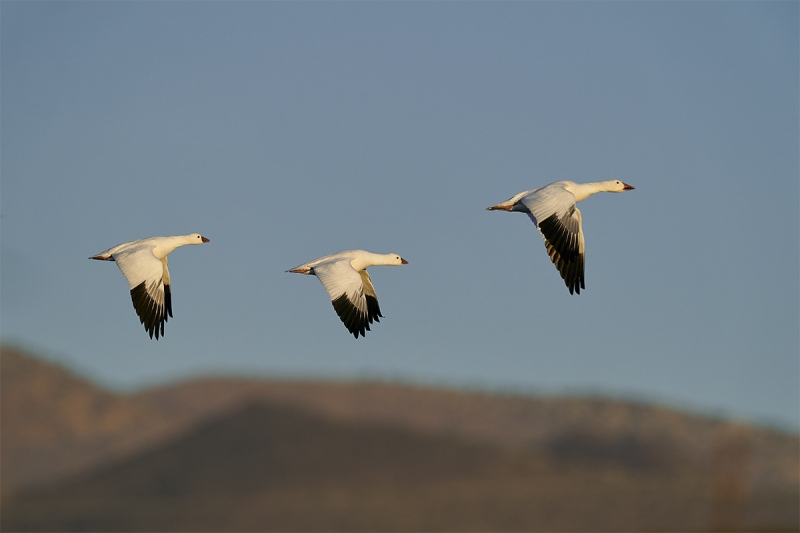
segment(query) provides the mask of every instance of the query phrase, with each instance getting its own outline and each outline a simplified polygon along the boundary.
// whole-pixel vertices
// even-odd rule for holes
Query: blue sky
[[[798,2],[10,2],[0,3],[2,232],[2,341],[33,349],[109,386],[129,390],[191,376],[214,374],[351,379],[372,378],[550,394],[609,394],[797,429],[800,425],[800,291]],[[558,179],[594,181],[614,178],[635,185],[633,193],[596,195],[581,204],[587,250],[586,291],[572,297],[548,259],[541,239],[525,215],[484,211],[487,206]],[[212,243],[179,249],[170,256],[174,314],[161,341],[150,340],[134,314],[126,282],[114,264],[86,260],[113,245],[142,237],[191,233],[207,235]],[[385,318],[362,340],[347,334],[318,281],[283,271],[316,257],[350,248],[399,253],[411,262],[405,267],[375,267],[371,272]]]

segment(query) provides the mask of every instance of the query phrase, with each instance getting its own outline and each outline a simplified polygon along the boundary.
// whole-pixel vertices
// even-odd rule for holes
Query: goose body
[[[197,233],[181,236],[151,237],[121,244],[89,258],[97,260],[114,261],[129,283],[131,296],[135,310],[151,339],[155,336],[156,340],[164,334],[164,325],[172,315],[170,282],[167,255],[180,246],[202,244],[210,241]]]
[[[487,208],[487,210],[500,210],[526,213],[542,235],[549,257],[556,267],[570,292],[580,294],[580,290],[585,288],[584,270],[585,252],[581,213],[576,204],[594,194],[600,192],[624,192],[635,188],[619,180],[612,180],[579,184],[571,181],[564,180],[552,183],[540,188],[521,192],[508,200]]]
[[[394,253],[384,254],[377,254],[361,250],[348,250],[319,258],[288,270],[290,272],[316,276],[330,296],[332,304],[337,314],[349,332],[356,338],[365,336],[365,332],[370,330],[370,323],[379,322],[382,316],[373,284],[366,268],[372,266],[408,264],[406,260]]]

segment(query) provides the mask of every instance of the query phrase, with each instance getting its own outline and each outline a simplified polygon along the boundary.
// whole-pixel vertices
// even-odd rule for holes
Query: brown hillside
[[[286,531],[298,530],[377,531],[397,530],[412,531],[703,530],[710,524],[708,478],[687,468],[641,476],[636,468],[577,466],[543,457],[529,451],[512,451],[451,436],[437,436],[386,425],[333,421],[293,408],[253,404],[237,412],[209,422],[167,444],[102,469],[81,479],[18,496],[3,517],[4,529],[32,531],[68,530],[139,531]]]
[[[0,351],[0,460],[0,483],[3,493],[92,467],[108,459],[131,453],[150,443],[184,430],[189,421],[181,422],[184,416],[164,411],[159,405],[148,400],[117,395],[79,378],[62,368],[11,348],[1,346]]]
[[[371,382],[340,383],[300,381],[265,381],[218,378],[185,382],[144,392],[140,396],[161,405],[169,411],[190,412],[208,408],[212,402],[218,413],[247,401],[275,401],[300,407],[342,420],[393,423],[425,432],[451,433],[509,448],[531,448],[569,454],[579,453],[575,447],[564,449],[565,440],[577,438],[588,445],[583,451],[597,455],[596,447],[602,448],[607,459],[614,455],[612,448],[626,447],[626,442],[652,448],[667,449],[671,456],[707,469],[720,449],[742,445],[746,446],[748,459],[759,484],[797,485],[800,481],[800,443],[798,436],[756,426],[689,414],[659,406],[606,398],[566,397],[540,397],[520,395],[483,393]]]
[[[605,509],[612,509],[621,523],[643,524],[631,511],[618,508],[623,500],[633,498],[657,517],[670,514],[676,501],[697,511],[678,513],[671,521],[655,519],[637,529],[676,529],[666,524],[684,523],[680,529],[727,528],[798,528],[799,443],[797,435],[683,413],[656,406],[596,398],[542,398],[514,395],[497,395],[388,384],[224,379],[196,380],[125,396],[101,390],[60,368],[7,348],[2,348],[1,461],[4,531],[14,518],[23,530],[33,526],[31,509],[49,509],[47,515],[76,520],[49,529],[80,530],[103,515],[143,500],[160,521],[155,529],[170,530],[169,524],[188,524],[179,514],[168,519],[154,500],[142,494],[173,486],[172,508],[187,510],[209,495],[187,488],[204,484],[228,488],[213,497],[220,502],[235,491],[219,472],[238,472],[236,483],[253,487],[243,499],[254,503],[246,509],[236,507],[243,529],[270,529],[269,525],[312,524],[301,516],[310,512],[293,498],[297,490],[322,500],[329,526],[310,529],[358,529],[377,522],[345,520],[338,515],[381,495],[368,515],[413,516],[422,512],[427,522],[393,522],[402,529],[431,529],[423,524],[443,524],[435,529],[481,529],[443,525],[463,522],[430,522],[431,516],[450,516],[446,510],[456,505],[471,508],[508,508],[507,522],[467,515],[490,530],[493,525],[578,524],[577,519],[548,508],[575,504],[576,494]],[[382,473],[365,486],[359,470],[369,470],[343,452],[362,442],[385,443],[361,454],[374,457],[372,471]],[[249,442],[264,442],[265,427],[281,440],[272,447],[293,451],[276,462],[258,446],[246,449]],[[341,485],[329,492],[322,463],[348,465]],[[440,457],[445,442],[462,468],[435,468],[421,459]],[[380,480],[405,479],[419,462],[432,476],[403,484],[402,489]],[[544,514],[535,517],[513,510],[518,499]],[[657,491],[662,486],[660,511],[642,498]],[[433,487],[445,487],[452,498],[437,499],[429,493]],[[285,479],[262,469],[280,463],[287,473]],[[389,446],[391,439],[408,443],[409,455]],[[287,506],[264,506],[266,494]],[[243,481],[249,471],[260,472],[249,486]],[[108,494],[93,504],[87,494]],[[545,522],[543,516],[556,516],[565,522]],[[381,505],[414,502],[388,510]],[[348,443],[330,449],[324,442]],[[190,469],[182,458],[195,457]],[[57,483],[70,475],[70,485]],[[261,478],[283,481],[272,485]],[[303,470],[301,464],[319,466]]]

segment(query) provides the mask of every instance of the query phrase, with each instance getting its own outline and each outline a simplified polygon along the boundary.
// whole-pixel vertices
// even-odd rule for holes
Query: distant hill
[[[2,347],[0,353],[0,423],[2,427],[0,434],[0,480],[4,493],[86,469],[109,459],[131,453],[152,442],[179,431],[189,422],[183,414],[166,412],[158,404],[145,399],[114,394],[79,378],[62,368],[11,348]]]
[[[387,531],[536,531],[798,530],[800,445],[797,435],[681,413],[661,407],[592,398],[546,398],[486,394],[389,384],[217,379],[187,382],[126,396],[99,389],[56,366],[4,347],[0,364],[2,530],[27,531],[268,531]]]

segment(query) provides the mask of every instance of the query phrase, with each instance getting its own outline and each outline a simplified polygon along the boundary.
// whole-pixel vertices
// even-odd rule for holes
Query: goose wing
[[[171,302],[170,281],[166,255],[162,260],[153,254],[153,245],[142,245],[114,253],[112,257],[129,283],[133,305],[141,322],[152,339],[154,335],[156,339],[164,335],[164,325],[172,314]]]
[[[585,260],[585,250],[581,212],[576,206],[575,195],[561,187],[546,187],[533,192],[520,200],[528,210],[528,215],[542,234],[549,257],[559,272],[570,292],[580,294],[580,289],[585,288],[584,268]]]
[[[320,263],[313,268],[315,274],[329,294],[335,311],[347,329],[356,338],[360,335],[365,337],[365,332],[370,330],[369,324],[377,320],[381,315],[374,289],[369,276],[365,270],[358,272],[351,265],[349,260],[341,260]]]
[[[360,274],[364,288],[364,293],[367,305],[368,318],[370,323],[374,322],[380,322],[379,318],[383,316],[380,311],[376,293],[369,274],[365,268]]]

